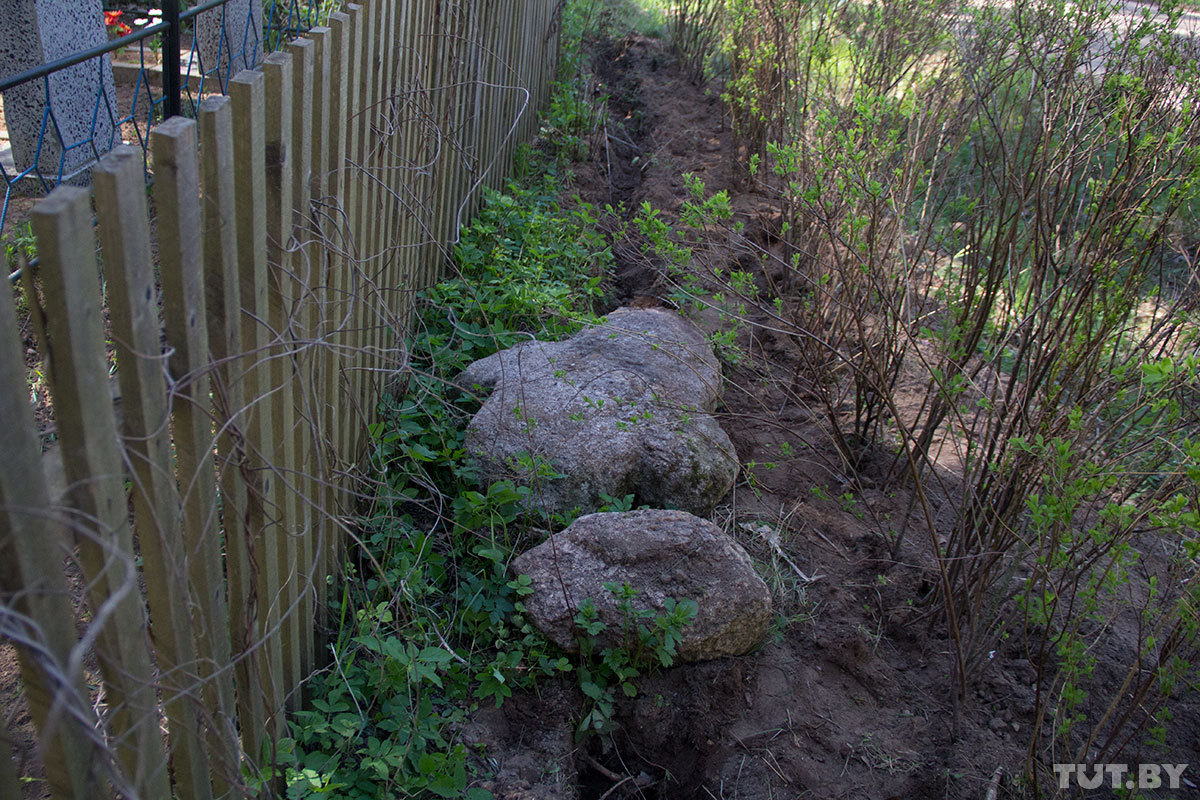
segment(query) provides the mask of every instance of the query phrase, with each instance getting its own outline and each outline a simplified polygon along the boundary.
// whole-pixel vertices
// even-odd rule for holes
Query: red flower
[[[106,28],[110,33],[114,33],[118,36],[123,36],[131,32],[132,28],[127,24],[122,21],[122,13],[120,10],[102,11]]]

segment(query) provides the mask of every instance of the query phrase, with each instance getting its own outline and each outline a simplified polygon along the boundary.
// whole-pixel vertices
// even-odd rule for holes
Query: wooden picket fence
[[[557,2],[548,0],[362,0],[231,81],[229,95],[204,99],[197,119],[173,118],[155,128],[150,145],[154,181],[148,204],[140,149],[126,148],[107,155],[94,171],[92,191],[63,186],[41,201],[33,212],[45,366],[51,391],[57,441],[45,456],[37,433],[11,295],[0,291],[0,583],[4,595],[2,634],[15,645],[49,792],[54,798],[205,798],[246,796],[245,778],[263,767],[308,674],[323,662],[327,579],[338,571],[373,408],[392,374],[404,364],[403,339],[416,290],[434,281],[481,185],[497,185],[517,143],[535,133],[535,110],[547,100],[557,61]],[[23,796],[7,737],[0,732],[0,798]]]

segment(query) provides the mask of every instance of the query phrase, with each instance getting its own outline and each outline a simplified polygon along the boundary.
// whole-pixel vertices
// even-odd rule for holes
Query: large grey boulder
[[[524,600],[530,621],[557,645],[570,652],[578,651],[574,618],[582,601],[590,597],[607,629],[597,637],[597,649],[621,644],[624,640],[624,622],[616,600],[604,583],[628,584],[637,591],[633,607],[661,612],[666,598],[695,600],[699,608],[695,621],[684,629],[676,660],[695,661],[745,653],[761,641],[767,632],[771,611],[770,593],[742,546],[710,522],[681,511],[641,510],[630,512],[597,513],[581,517],[563,531],[513,560],[512,572],[530,575],[533,592]]]
[[[531,504],[554,513],[594,511],[603,505],[602,494],[619,498],[633,493],[637,504],[681,509],[706,516],[731,489],[737,472],[736,454],[730,440],[710,414],[719,399],[721,386],[720,366],[702,332],[674,312],[658,309],[621,309],[609,314],[606,321],[561,342],[526,342],[471,364],[457,379],[462,388],[494,389],[469,425],[466,442],[484,484],[507,478],[532,488]]]

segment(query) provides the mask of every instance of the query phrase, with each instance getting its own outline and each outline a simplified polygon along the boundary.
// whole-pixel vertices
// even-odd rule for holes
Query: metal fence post
[[[163,0],[162,8],[164,21],[167,25],[163,47],[163,78],[164,118],[182,115],[182,90],[180,76],[180,52],[181,40],[179,0]]]

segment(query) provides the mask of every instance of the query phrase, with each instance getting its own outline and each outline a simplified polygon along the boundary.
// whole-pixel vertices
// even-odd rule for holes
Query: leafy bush
[[[924,531],[938,591],[928,601],[945,622],[955,655],[954,697],[961,702],[1002,641],[1019,635],[1039,672],[1039,712],[1052,722],[1052,742],[1040,742],[1042,724],[1032,726],[1030,772],[1044,751],[1083,761],[1109,760],[1140,733],[1160,726],[1171,689],[1197,677],[1194,590],[1198,487],[1191,454],[1198,436],[1195,316],[1174,272],[1194,265],[1195,200],[1200,174],[1200,73],[1177,28],[1182,7],[1176,2],[1134,12],[1106,0],[1023,4],[923,2],[841,3],[726,0],[720,59],[730,67],[724,94],[747,158],[745,175],[778,203],[780,249],[757,248],[731,229],[714,234],[682,216],[680,233],[647,208],[645,237],[666,261],[687,269],[677,250],[702,236],[757,260],[767,288],[707,263],[676,280],[679,299],[722,308],[741,325],[758,324],[794,339],[801,362],[791,382],[778,381],[793,403],[817,405],[847,476],[882,451],[893,453],[889,483],[912,490],[914,515],[892,535],[892,556],[899,561],[909,527]],[[1167,555],[1166,566],[1136,567],[1151,574],[1150,597],[1137,603],[1140,649],[1124,666],[1129,694],[1088,700],[1095,713],[1083,715],[1084,687],[1105,627],[1129,607],[1130,581],[1148,536]],[[917,406],[899,408],[896,388],[910,375],[925,379]],[[939,529],[928,498],[935,491],[954,502],[954,522]],[[938,465],[951,450],[957,475]]]

